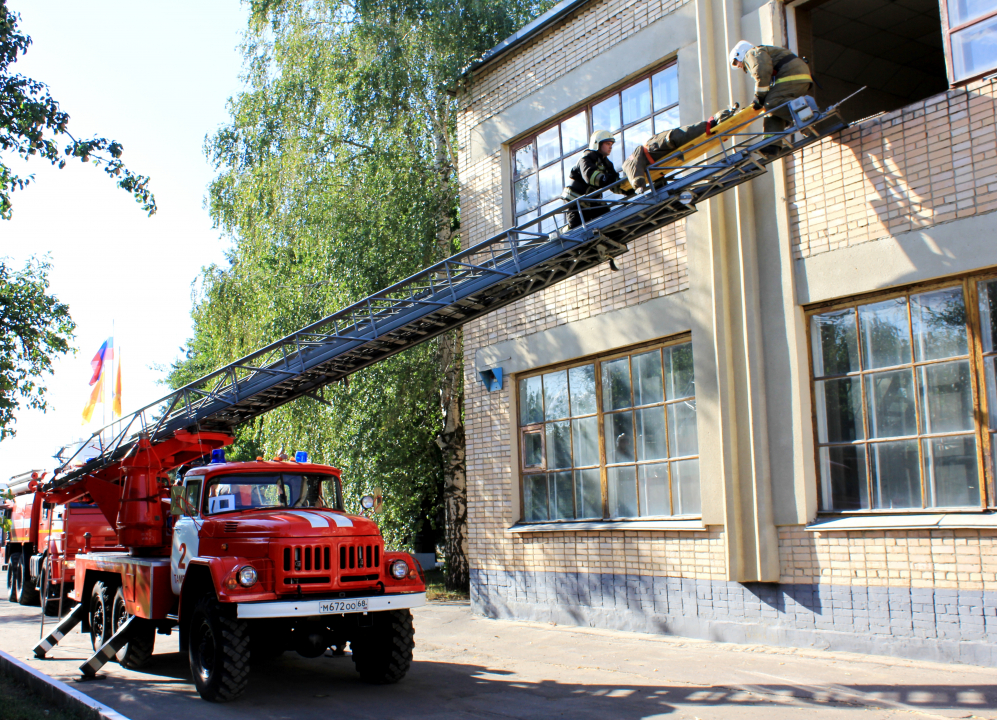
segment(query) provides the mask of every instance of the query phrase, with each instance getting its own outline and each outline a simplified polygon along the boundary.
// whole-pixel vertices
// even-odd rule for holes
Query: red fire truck
[[[74,502],[63,506],[44,502],[40,486],[51,473],[35,470],[11,478],[6,487],[15,497],[3,504],[3,516],[11,520],[11,529],[2,536],[2,569],[6,571],[7,600],[25,605],[39,604],[40,598],[45,597],[47,609],[57,612],[60,598],[73,587],[75,556],[84,548],[84,534],[89,534],[94,547],[116,547],[116,533],[95,504]]]
[[[295,460],[225,462],[223,447],[231,443],[231,436],[223,433],[177,431],[173,439],[154,445],[143,438],[121,462],[46,494],[56,504],[91,498],[109,520],[114,517],[120,551],[100,551],[89,545],[76,556],[73,597],[79,604],[34,651],[41,657],[78,622],[90,634],[95,653],[80,669],[89,676],[113,658],[127,667],[140,667],[152,653],[156,634],[179,630],[181,650],[187,652],[198,693],[211,702],[237,698],[246,687],[251,660],[294,650],[306,657],[317,657],[330,649],[341,654],[349,642],[353,661],[363,681],[393,684],[409,670],[414,645],[411,609],[425,604],[425,578],[419,565],[408,553],[388,551],[373,519],[345,513],[339,469],[307,462],[306,453],[298,453]],[[211,452],[211,463],[192,468],[186,464]],[[373,509],[374,497],[366,496],[362,506]],[[180,469],[172,486],[166,472]]]

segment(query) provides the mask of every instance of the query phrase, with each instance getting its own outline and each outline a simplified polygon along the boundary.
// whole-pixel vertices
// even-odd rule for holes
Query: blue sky
[[[248,13],[238,0],[172,0],[165,2],[122,0],[8,0],[8,7],[22,16],[20,28],[34,39],[30,50],[15,66],[16,71],[46,83],[71,118],[69,129],[76,137],[103,136],[121,141],[127,166],[150,177],[160,211],[151,219],[98,169],[76,163],[59,172],[36,161],[17,168],[35,173],[37,184],[14,194],[14,219],[0,224],[0,254],[20,266],[28,256],[50,254],[52,291],[68,305],[77,324],[76,353],[59,360],[48,383],[51,408],[47,414],[23,411],[18,416],[17,437],[0,443],[0,481],[31,468],[49,466],[52,451],[97,429],[102,410],[98,405],[92,426],[82,426],[81,412],[89,396],[90,360],[114,327],[116,345],[121,349],[125,414],[167,393],[157,369],[175,359],[189,334],[192,285],[202,266],[222,261],[227,243],[213,227],[203,202],[213,172],[203,154],[204,138],[227,121],[226,101],[240,91],[241,55],[238,46]]]

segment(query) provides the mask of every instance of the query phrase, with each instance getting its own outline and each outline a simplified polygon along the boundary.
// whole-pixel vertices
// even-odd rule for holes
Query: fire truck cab
[[[407,553],[386,551],[381,533],[372,518],[345,513],[339,469],[307,462],[303,452],[296,461],[225,462],[223,450],[213,450],[211,463],[179,473],[175,484],[157,498],[174,519],[168,544],[123,552],[89,552],[77,556],[74,598],[89,608],[82,621],[96,651],[105,645],[126,620],[132,619],[127,643],[116,653],[119,663],[137,668],[151,655],[156,634],[179,629],[181,651],[187,652],[198,693],[210,702],[237,698],[246,686],[251,661],[293,650],[306,657],[317,657],[329,650],[341,655],[349,642],[355,667],[366,682],[391,683],[400,680],[410,667],[414,645],[411,609],[425,604],[425,581],[420,565]],[[363,505],[370,510],[374,500],[368,496]]]

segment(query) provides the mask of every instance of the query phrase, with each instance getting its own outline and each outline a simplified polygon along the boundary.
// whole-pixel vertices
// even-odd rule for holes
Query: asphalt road
[[[368,686],[359,681],[349,657],[305,659],[292,652],[253,669],[247,694],[233,703],[217,705],[202,702],[191,684],[187,659],[178,653],[177,636],[158,636],[155,656],[141,672],[107,664],[95,681],[79,682],[78,666],[89,656],[89,638],[74,630],[45,660],[35,660],[30,650],[39,637],[39,610],[0,601],[0,649],[75,687],[135,720],[190,717],[231,720],[423,719],[468,720],[614,719],[786,720],[802,718],[997,718],[997,669],[937,664],[852,654],[729,645],[595,629],[489,620],[473,615],[466,604],[435,603],[415,611],[416,660],[408,676],[396,686]]]

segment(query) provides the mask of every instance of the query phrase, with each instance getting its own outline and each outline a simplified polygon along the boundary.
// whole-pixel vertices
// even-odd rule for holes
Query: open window
[[[820,85],[816,90],[817,100],[822,107],[835,103],[862,87],[868,88],[842,107],[844,118],[851,121],[903,107],[944,91],[949,87],[946,65],[941,12],[938,0],[813,0],[795,7],[795,21],[799,55],[807,59]]]

